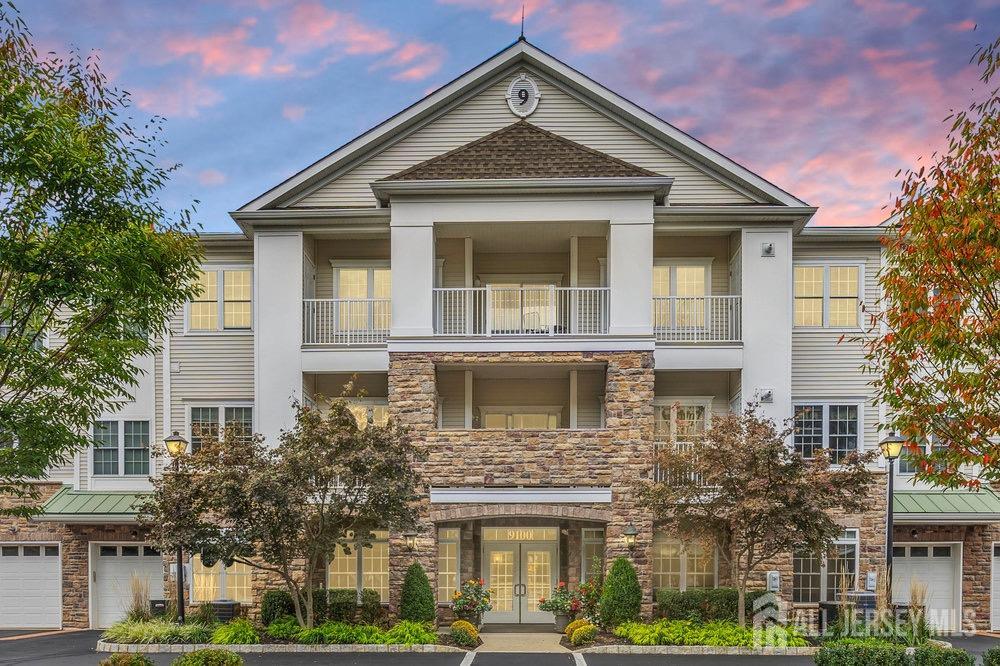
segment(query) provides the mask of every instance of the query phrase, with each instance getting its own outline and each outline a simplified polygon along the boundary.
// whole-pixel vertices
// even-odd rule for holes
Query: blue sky
[[[976,68],[968,63],[977,44],[994,40],[1000,31],[1000,0],[526,0],[526,35],[533,43],[821,209],[817,222],[828,224],[865,224],[879,221],[896,188],[895,172],[944,145],[943,119],[951,108],[964,107],[981,92]],[[182,208],[199,199],[196,217],[206,231],[236,230],[227,213],[510,44],[518,35],[522,0],[20,0],[19,7],[41,49],[62,52],[71,44],[86,52],[97,51],[113,84],[132,93],[135,115],[158,114],[166,117],[164,162],[182,164],[163,196],[167,207]]]

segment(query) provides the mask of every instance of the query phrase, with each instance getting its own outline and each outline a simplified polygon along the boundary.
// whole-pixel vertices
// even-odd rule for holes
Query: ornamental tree
[[[727,567],[738,591],[738,619],[741,626],[746,624],[746,592],[750,579],[761,572],[770,559],[798,550],[825,552],[844,529],[833,520],[833,513],[857,513],[865,507],[873,477],[867,466],[875,454],[850,454],[835,467],[822,451],[809,461],[788,447],[792,427],[778,431],[774,421],[759,414],[752,403],[744,412],[713,416],[711,427],[690,446],[663,448],[658,455],[661,482],[649,482],[639,487],[640,501],[667,530],[682,541],[701,543],[715,548],[723,565]]]
[[[908,454],[917,462],[917,478],[948,487],[979,487],[983,481],[1000,481],[1000,282],[1000,90],[988,88],[1000,62],[1000,39],[978,51],[975,60],[983,69],[981,80],[989,92],[984,99],[949,117],[947,149],[924,166],[907,172],[894,211],[894,226],[883,240],[885,261],[879,280],[884,294],[876,311],[871,313],[871,328],[863,339],[868,367],[878,399],[889,407],[888,427],[909,438]],[[938,445],[930,456],[922,448],[929,440]]]
[[[66,58],[37,54],[26,26],[13,7],[0,9],[0,495],[21,498],[19,509],[0,509],[0,515],[29,515],[38,496],[30,482],[43,477],[48,466],[64,462],[73,451],[88,444],[86,433],[96,417],[122,403],[138,381],[137,358],[154,352],[156,335],[172,312],[193,295],[200,249],[196,238],[186,233],[190,226],[187,210],[172,219],[156,199],[170,172],[157,164],[161,122],[156,118],[140,130],[125,117],[130,105],[128,94],[108,87],[96,59],[83,59],[75,51]]]
[[[411,465],[420,455],[405,429],[391,420],[384,426],[369,424],[360,428],[343,398],[332,401],[324,411],[295,403],[295,425],[281,434],[276,447],[268,447],[262,438],[227,428],[220,442],[206,442],[199,451],[180,460],[180,473],[168,473],[156,482],[152,498],[142,507],[140,521],[151,531],[151,540],[162,548],[200,553],[205,564],[240,562],[278,577],[292,596],[298,621],[305,627],[313,627],[313,579],[336,552],[354,553],[355,547],[371,547],[374,529],[407,530],[416,527],[415,495],[419,480]]]

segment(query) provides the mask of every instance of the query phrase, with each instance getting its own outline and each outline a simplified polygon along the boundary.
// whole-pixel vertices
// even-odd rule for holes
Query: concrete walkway
[[[551,631],[544,633],[526,633],[522,632],[514,633],[504,633],[487,631],[480,634],[483,644],[475,652],[482,653],[500,652],[517,653],[567,653],[570,652],[559,644],[562,634]]]

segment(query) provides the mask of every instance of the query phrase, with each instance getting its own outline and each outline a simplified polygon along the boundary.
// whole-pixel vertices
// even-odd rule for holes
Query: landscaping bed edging
[[[587,647],[575,651],[583,653],[606,654],[653,654],[676,655],[726,655],[749,656],[757,655],[766,656],[814,656],[820,648],[815,646],[805,647],[764,647],[760,648],[719,646],[682,646],[670,645],[656,646],[617,644]]]
[[[239,653],[347,653],[351,652],[366,653],[465,653],[465,649],[451,646],[432,644],[322,644],[318,645],[302,644],[236,644],[228,645],[206,644],[186,644],[182,643],[170,644],[131,644],[111,643],[99,640],[96,647],[96,652],[125,653],[186,653],[204,649],[221,649]]]

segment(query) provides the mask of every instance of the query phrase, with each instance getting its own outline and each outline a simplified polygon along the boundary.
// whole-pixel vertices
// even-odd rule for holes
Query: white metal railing
[[[391,323],[391,299],[359,298],[355,299],[303,299],[303,344],[333,344],[348,345],[385,343],[388,337]]]
[[[469,288],[434,288],[434,333],[440,335],[484,336],[519,335],[595,335],[608,333],[610,290],[604,287],[500,287],[486,286]]]
[[[654,297],[652,305],[653,328],[655,340],[663,342],[740,342],[742,338],[741,315],[741,296],[735,295],[692,297]]]
[[[698,485],[705,485],[701,474],[694,471],[682,472],[677,471],[670,473],[663,469],[659,464],[659,452],[668,447],[672,447],[682,452],[695,451],[696,443],[688,442],[673,442],[667,437],[658,436],[655,442],[654,446],[656,458],[654,462],[654,481],[659,482],[676,483],[685,478],[696,483]],[[696,455],[691,457],[696,458]]]

